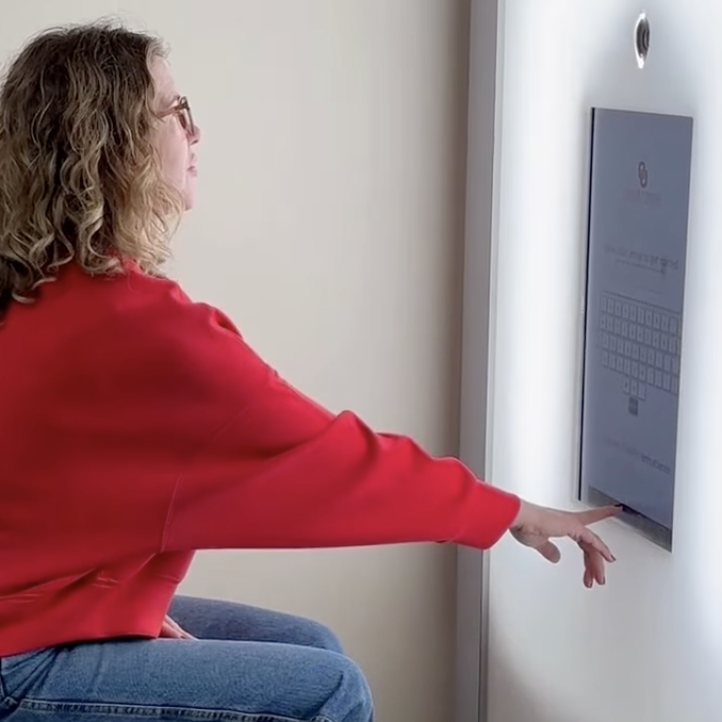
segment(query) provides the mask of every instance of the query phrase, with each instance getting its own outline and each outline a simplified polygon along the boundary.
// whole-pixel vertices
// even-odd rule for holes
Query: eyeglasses
[[[189,135],[196,135],[196,127],[193,118],[188,99],[183,95],[172,108],[160,117],[166,117],[169,115],[174,114],[178,117],[182,127]]]

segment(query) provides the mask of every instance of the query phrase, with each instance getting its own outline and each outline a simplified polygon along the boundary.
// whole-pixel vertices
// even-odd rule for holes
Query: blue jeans
[[[126,640],[68,645],[0,659],[0,722],[97,722],[114,718],[192,722],[373,722],[371,694],[359,668],[343,654],[337,638],[324,626],[308,620],[233,603],[176,597],[168,614],[199,641],[167,639],[149,640]]]

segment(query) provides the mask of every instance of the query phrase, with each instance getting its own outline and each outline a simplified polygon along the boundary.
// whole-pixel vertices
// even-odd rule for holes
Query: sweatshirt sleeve
[[[519,509],[519,499],[478,480],[464,464],[454,458],[433,458],[406,436],[376,433],[352,412],[333,414],[287,383],[245,343],[225,317],[216,313],[204,335],[206,339],[198,371],[217,380],[216,392],[229,412],[194,454],[175,486],[162,538],[165,551],[230,548],[314,548],[417,542],[453,542],[483,549],[492,546],[510,526]]]

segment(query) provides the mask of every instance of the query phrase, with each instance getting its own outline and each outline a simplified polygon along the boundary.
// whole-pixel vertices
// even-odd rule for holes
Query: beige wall
[[[178,270],[193,291],[228,308],[251,342],[293,382],[334,409],[353,408],[379,427],[411,433],[435,452],[455,451],[457,433],[458,295],[464,143],[465,9],[460,2],[406,0],[282,2],[239,2],[235,10],[219,10],[221,21],[206,11],[188,10],[197,34],[188,38],[187,26],[149,18],[175,43],[178,77],[193,99],[206,138],[201,155],[202,186],[198,211],[183,233]],[[184,590],[244,600],[313,616],[334,627],[368,675],[378,703],[380,722],[439,722],[448,718],[453,675],[454,550],[430,546],[345,551],[203,555],[196,564]],[[212,29],[221,31],[211,44],[201,37]]]
[[[411,433],[436,453],[455,451],[457,436],[458,294],[464,163],[466,3],[443,0],[313,0],[309,2],[260,0],[202,10],[187,2],[188,12],[174,20],[143,14],[173,42],[179,82],[191,96],[206,137],[200,154],[201,186],[198,209],[184,230],[178,254],[178,271],[192,291],[227,308],[251,342],[294,383],[334,409],[353,408],[379,427]],[[331,625],[366,671],[377,699],[380,722],[440,722],[449,718],[453,671],[454,551],[431,546],[319,552],[203,554],[184,588],[188,592],[222,596],[314,616]]]
[[[0,25],[0,52],[4,55],[38,26],[119,12],[168,38],[179,87],[189,95],[204,137],[200,152],[199,205],[182,230],[177,249],[177,273],[193,295],[220,305],[233,317],[251,343],[297,386],[334,409],[353,408],[379,428],[410,433],[434,453],[454,452],[457,447],[460,253],[462,236],[468,2],[461,0],[243,0],[126,2],[5,0],[14,10]],[[441,722],[451,718],[454,604],[454,549],[435,546],[316,552],[205,554],[199,557],[183,590],[190,593],[219,596],[311,615],[333,626],[366,671],[378,700],[380,722]]]

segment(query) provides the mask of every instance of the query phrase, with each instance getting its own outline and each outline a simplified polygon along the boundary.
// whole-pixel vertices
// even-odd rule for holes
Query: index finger
[[[587,526],[612,517],[617,515],[621,512],[622,508],[619,506],[608,505],[603,507],[577,512],[573,512],[577,519],[585,526]]]

